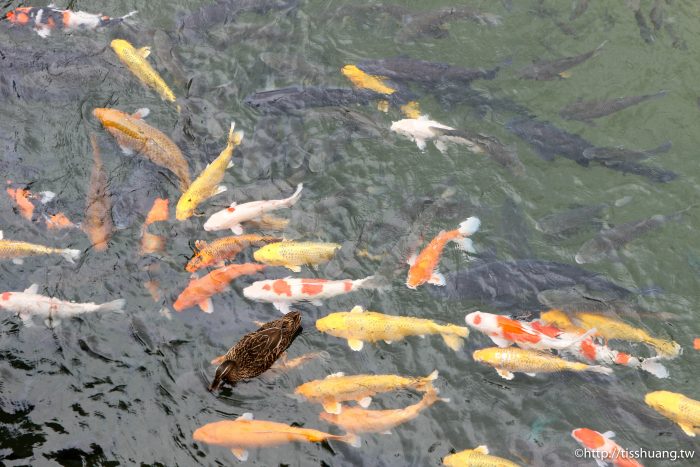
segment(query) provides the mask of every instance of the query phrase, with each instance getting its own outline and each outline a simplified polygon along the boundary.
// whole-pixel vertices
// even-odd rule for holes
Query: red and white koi
[[[0,308],[18,314],[26,326],[33,326],[33,316],[43,317],[47,327],[54,327],[59,325],[62,319],[68,319],[82,314],[94,312],[111,312],[122,313],[125,303],[124,299],[115,300],[104,304],[86,303],[78,303],[59,300],[59,299],[38,294],[38,284],[33,284],[22,292],[5,292],[0,294]]]
[[[334,280],[311,278],[296,278],[288,277],[283,279],[267,280],[258,281],[243,289],[243,295],[250,300],[272,303],[275,308],[284,314],[289,313],[291,305],[298,302],[309,302],[317,306],[322,305],[321,300],[330,298],[363,288],[376,288],[377,286],[374,276],[370,276],[363,279],[355,280],[348,279],[342,280]]]
[[[609,431],[602,433],[586,428],[577,428],[570,433],[572,437],[588,450],[600,454],[594,458],[597,464],[601,467],[611,464],[617,467],[644,467],[640,463],[633,459],[628,452],[611,439],[615,436],[615,432]]]
[[[31,26],[40,37],[45,38],[49,36],[52,30],[59,30],[70,31],[84,29],[92,30],[101,27],[113,25],[121,22],[137,13],[137,11],[133,11],[121,17],[114,18],[100,14],[93,14],[81,11],[77,11],[58,9],[53,3],[45,7],[20,7],[6,14],[6,19],[12,23],[23,26]]]
[[[300,198],[303,184],[298,184],[295,192],[289,197],[285,199],[255,201],[238,205],[235,201],[227,208],[217,212],[210,217],[205,223],[203,227],[205,231],[216,231],[220,230],[231,229],[234,234],[239,235],[243,233],[243,228],[240,223],[261,217],[265,213],[276,210],[293,206]]]

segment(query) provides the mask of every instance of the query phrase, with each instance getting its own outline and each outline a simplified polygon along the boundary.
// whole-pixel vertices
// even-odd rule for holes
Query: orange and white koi
[[[37,200],[42,204],[46,204],[55,198],[56,194],[50,191],[46,191],[35,194],[25,188],[11,188],[12,181],[8,180],[8,187],[6,190],[10,198],[15,204],[20,215],[27,220],[32,221],[36,205],[33,201]]]
[[[604,467],[610,463],[614,466],[619,467],[643,467],[642,464],[631,458],[629,453],[611,439],[615,436],[615,432],[609,431],[604,433],[600,433],[594,430],[586,428],[579,428],[571,431],[571,436],[589,451],[598,453],[600,455],[594,458],[600,467]]]
[[[214,265],[223,265],[225,261],[234,259],[238,253],[249,246],[258,246],[273,242],[279,242],[283,239],[276,237],[264,236],[252,234],[247,235],[231,236],[217,239],[209,243],[199,239],[195,243],[195,253],[186,266],[186,271],[190,272],[194,272],[202,268]]]
[[[246,413],[234,420],[225,420],[206,424],[194,431],[193,436],[194,441],[226,447],[241,461],[246,461],[249,455],[248,449],[252,448],[273,446],[285,444],[292,442],[319,442],[333,440],[343,441],[356,447],[360,447],[360,439],[354,434],[340,435],[334,435],[316,430],[291,426],[281,423],[270,421],[254,421],[252,413]]]
[[[110,26],[121,22],[137,13],[137,11],[133,11],[121,17],[114,18],[100,14],[93,14],[81,11],[77,11],[58,9],[53,3],[45,7],[20,7],[6,14],[6,19],[13,24],[24,26],[31,26],[40,37],[45,38],[49,36],[52,30],[59,30],[70,31],[83,29],[87,29],[91,30],[100,27]]]
[[[254,274],[263,270],[267,266],[256,264],[249,263],[245,264],[233,264],[215,270],[203,277],[192,279],[188,285],[178,297],[172,307],[179,312],[191,307],[198,305],[203,312],[208,313],[213,313],[213,307],[211,297],[227,289],[231,281],[243,275]]]
[[[169,214],[169,199],[156,198],[151,208],[148,213],[142,228],[141,235],[141,255],[151,254],[163,251],[165,246],[165,238],[159,235],[153,234],[148,231],[148,227],[155,222],[164,222],[168,220]]]
[[[334,280],[310,278],[290,278],[258,281],[243,289],[243,295],[250,300],[272,303],[275,308],[284,314],[289,313],[291,305],[298,302],[310,302],[317,306],[321,306],[321,300],[330,298],[363,288],[376,288],[374,275],[363,279],[355,280]]]
[[[67,262],[74,263],[80,256],[82,251],[73,249],[63,249],[48,247],[21,241],[7,240],[3,238],[3,232],[0,230],[0,260],[7,259],[11,259],[14,264],[23,264],[23,257],[55,254],[61,255]]]
[[[438,271],[437,267],[443,250],[448,242],[455,241],[463,251],[474,253],[473,241],[468,237],[475,233],[480,228],[480,220],[475,217],[470,217],[461,223],[458,229],[447,231],[442,231],[417,255],[412,255],[407,262],[410,266],[406,283],[407,287],[414,289],[423,284],[428,283],[440,286],[445,286],[445,277]]]
[[[26,326],[33,326],[33,316],[43,317],[48,328],[60,325],[61,319],[68,319],[85,313],[98,312],[111,312],[122,313],[126,300],[120,299],[103,304],[87,303],[79,303],[64,301],[58,299],[37,294],[38,290],[38,284],[33,284],[22,292],[4,292],[0,294],[0,308],[18,314]]]

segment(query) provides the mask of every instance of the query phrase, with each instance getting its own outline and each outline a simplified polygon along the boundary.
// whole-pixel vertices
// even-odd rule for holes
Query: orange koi
[[[35,208],[34,204],[30,200],[32,194],[29,190],[17,188],[18,189],[7,188],[7,192],[10,197],[16,204],[20,214],[22,217],[30,221],[32,220]]]
[[[626,451],[611,439],[615,436],[615,432],[609,431],[602,434],[596,431],[586,428],[579,428],[571,431],[571,436],[588,450],[595,452],[600,453],[601,457],[593,457],[598,460],[598,465],[606,465],[609,463],[617,467],[644,467],[640,463],[630,457]]]
[[[190,272],[194,272],[202,268],[222,263],[228,260],[233,260],[237,255],[241,251],[249,246],[260,246],[268,243],[277,242],[281,242],[283,239],[276,237],[264,236],[252,234],[247,235],[233,236],[220,238],[210,243],[199,239],[195,243],[195,253],[186,266],[186,271]]]
[[[93,157],[94,163],[91,175],[89,188],[86,205],[85,218],[83,227],[96,251],[106,251],[113,229],[113,224],[111,216],[111,205],[109,195],[107,191],[108,182],[103,167],[99,148],[95,134],[90,134],[90,140],[93,152]]]
[[[146,219],[142,228],[141,251],[142,256],[143,255],[156,253],[164,250],[165,245],[165,238],[148,232],[148,226],[156,222],[164,222],[168,220],[169,212],[169,199],[156,198],[151,209],[147,215]]]

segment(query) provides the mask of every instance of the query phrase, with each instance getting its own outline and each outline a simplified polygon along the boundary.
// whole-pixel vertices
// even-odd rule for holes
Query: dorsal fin
[[[150,110],[147,108],[141,108],[137,110],[131,115],[131,116],[136,119],[142,119],[146,117],[150,114]]]
[[[206,241],[202,240],[196,240],[195,243],[195,250],[198,251],[204,249],[208,245]]]
[[[362,313],[365,311],[362,307],[358,305],[358,306],[353,307],[350,311],[352,313]]]
[[[244,413],[236,419],[239,420],[253,420],[254,418],[253,414],[249,412],[245,412],[247,413]]]
[[[24,293],[31,294],[36,294],[38,291],[38,284],[35,283],[31,285],[25,290],[24,289]]]
[[[326,378],[326,379],[343,377],[345,376],[344,372],[335,372],[337,373],[329,374]]]
[[[149,56],[151,52],[151,48],[149,46],[145,46],[138,49],[137,50],[138,55],[145,59]]]
[[[487,455],[489,454],[489,450],[487,446],[485,445],[480,445],[473,450],[482,454]]]

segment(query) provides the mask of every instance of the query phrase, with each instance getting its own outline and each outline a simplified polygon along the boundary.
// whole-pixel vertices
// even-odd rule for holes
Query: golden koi
[[[390,87],[383,82],[387,78],[371,75],[366,73],[354,65],[345,65],[341,70],[342,74],[352,82],[357,87],[374,91],[381,94],[390,95],[396,92],[396,89]]]
[[[408,118],[412,119],[416,119],[421,116],[420,107],[419,103],[415,101],[410,101],[404,105],[400,107],[400,109],[404,115]]]
[[[503,378],[509,380],[514,378],[513,372],[522,372],[534,377],[536,373],[548,373],[564,371],[572,371],[576,372],[591,371],[608,375],[613,371],[609,368],[597,365],[588,365],[581,363],[568,361],[554,356],[548,353],[511,347],[507,348],[494,347],[477,350],[473,353],[474,361],[485,363],[495,368],[498,374]]]
[[[293,427],[279,422],[253,420],[253,414],[247,413],[234,420],[226,420],[207,424],[194,431],[193,436],[194,441],[226,447],[240,460],[247,461],[249,448],[274,446],[294,442],[319,442],[331,440],[343,441],[356,447],[360,447],[360,439],[354,434],[340,435],[334,435],[311,429]]]
[[[163,100],[171,102],[175,102],[176,98],[173,92],[168,86],[159,74],[150,64],[146,59],[150,54],[150,47],[143,47],[136,50],[132,44],[125,40],[121,39],[115,39],[110,44],[116,55],[139,80],[147,86],[153,89],[160,95]]]
[[[94,162],[91,176],[86,205],[85,218],[83,227],[96,251],[105,251],[112,234],[113,226],[111,214],[111,205],[107,186],[108,182],[104,171],[96,134],[90,133],[90,140],[93,152],[93,158]]]
[[[278,242],[282,240],[281,238],[251,234],[246,235],[232,236],[220,238],[210,243],[199,239],[195,243],[195,253],[186,266],[187,272],[194,272],[202,268],[214,265],[223,264],[224,261],[233,260],[239,252],[251,245],[257,246],[272,242]]]
[[[168,170],[175,174],[178,178],[181,191],[186,191],[190,184],[190,174],[188,164],[178,146],[163,133],[147,124],[143,119],[151,112],[145,108],[140,109],[131,115],[115,109],[107,108],[97,108],[93,110],[93,114],[116,140],[123,151],[128,154],[134,152],[141,154],[155,164]]]
[[[226,191],[226,187],[218,184],[223,180],[225,174],[225,170],[233,166],[231,159],[235,148],[241,143],[243,136],[243,132],[234,132],[235,124],[236,123],[232,122],[228,136],[227,145],[217,158],[205,167],[205,168],[193,182],[185,193],[183,193],[176,206],[176,220],[184,220],[192,216],[198,205],[207,199]]]
[[[688,398],[682,394],[665,391],[657,391],[646,394],[645,399],[646,404],[664,416],[675,422],[688,436],[695,437],[700,431],[700,401]]]
[[[519,467],[519,465],[506,459],[499,457],[490,455],[487,445],[481,445],[476,448],[464,450],[448,456],[443,459],[443,465],[450,467]]]
[[[343,312],[333,313],[316,321],[316,326],[319,331],[345,339],[352,350],[359,351],[363,348],[363,341],[372,342],[383,340],[388,343],[401,340],[408,336],[422,336],[434,334],[440,334],[448,347],[456,351],[462,350],[464,340],[469,334],[468,328],[450,324],[442,325],[427,319],[399,316],[393,316],[365,310],[360,306],[356,306],[349,312]]]
[[[301,272],[301,265],[310,265],[314,266],[330,260],[341,245],[333,243],[305,242],[283,241],[269,244],[259,249],[253,254],[256,261],[272,266],[283,266],[295,272]]]
[[[316,380],[302,384],[296,388],[295,393],[313,402],[321,403],[325,411],[334,414],[342,413],[341,401],[357,401],[361,407],[366,408],[370,405],[373,396],[379,393],[411,388],[418,391],[423,392],[434,390],[432,382],[438,378],[437,370],[425,377],[411,378],[394,375],[358,375],[346,376],[342,373],[332,374],[321,380]]]
[[[23,264],[23,257],[56,254],[61,255],[64,259],[70,263],[74,263],[81,256],[81,251],[73,249],[63,249],[55,248],[19,241],[7,240],[3,238],[3,232],[0,230],[0,260],[5,259],[11,259],[16,264]]]

